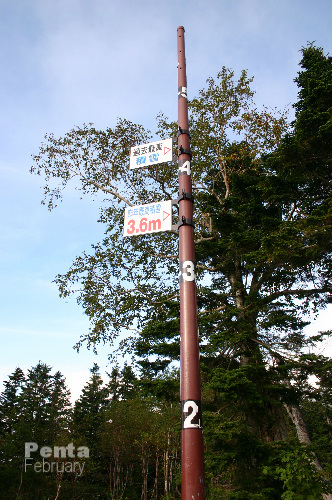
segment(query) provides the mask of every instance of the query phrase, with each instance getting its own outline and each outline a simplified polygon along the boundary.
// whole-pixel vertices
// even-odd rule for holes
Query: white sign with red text
[[[146,167],[152,165],[172,161],[173,159],[173,142],[172,137],[168,139],[162,140],[150,143],[137,146],[131,147],[130,158],[130,163],[129,168],[134,169],[142,167]]]
[[[131,236],[171,230],[172,228],[172,201],[170,200],[165,201],[129,207],[125,209],[124,227],[123,236]]]

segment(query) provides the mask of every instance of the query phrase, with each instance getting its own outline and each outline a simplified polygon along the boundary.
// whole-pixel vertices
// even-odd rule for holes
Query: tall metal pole
[[[182,421],[181,440],[181,500],[205,500],[204,460],[201,397],[198,333],[196,281],[194,238],[193,207],[191,172],[191,157],[188,112],[184,30],[181,25],[177,30],[178,40],[178,125],[179,129],[178,142],[179,192],[179,256],[180,270],[179,274],[180,282],[180,375],[181,417]]]

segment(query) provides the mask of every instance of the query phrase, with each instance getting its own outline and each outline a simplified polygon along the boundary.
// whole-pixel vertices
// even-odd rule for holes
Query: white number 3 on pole
[[[195,268],[195,264],[193,261],[187,260],[185,261],[180,262],[180,269],[179,274],[180,282],[187,281],[195,281],[196,277]]]

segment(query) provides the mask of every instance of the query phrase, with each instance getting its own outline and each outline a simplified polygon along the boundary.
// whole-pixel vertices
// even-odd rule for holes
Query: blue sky
[[[0,159],[1,255],[0,324],[1,345],[0,358],[0,383],[18,366],[26,370],[41,360],[64,374],[75,399],[89,376],[89,368],[97,361],[103,373],[111,368],[107,365],[108,346],[99,349],[97,356],[83,348],[79,354],[71,348],[88,328],[88,322],[73,298],[68,301],[59,298],[58,290],[52,282],[56,275],[67,271],[74,258],[102,237],[103,227],[98,222],[99,205],[91,199],[80,200],[78,192],[69,189],[62,203],[51,213],[42,204],[42,179],[30,174],[31,154],[37,153],[45,133],[63,134],[75,126],[93,122],[97,128],[114,127],[117,117],[127,118],[154,131],[156,114],[160,111],[177,120],[177,26],[185,26],[188,87],[189,98],[194,97],[210,75],[214,77],[223,65],[233,68],[237,73],[244,69],[253,77],[257,104],[283,108],[297,101],[297,88],[293,80],[297,74],[301,47],[313,41],[327,53],[332,53],[331,25],[332,7],[330,0],[213,0],[207,1],[93,0],[0,0]],[[325,310],[311,328],[315,330],[327,327],[329,310]]]

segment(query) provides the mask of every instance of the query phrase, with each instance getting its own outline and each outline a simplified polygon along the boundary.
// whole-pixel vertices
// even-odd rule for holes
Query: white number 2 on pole
[[[189,413],[183,422],[183,428],[201,428],[201,420],[199,417],[198,423],[194,423],[193,421],[196,416],[200,414],[199,407],[195,401],[191,400],[188,400],[184,402],[183,407],[183,413]],[[191,408],[191,413],[190,411]]]

